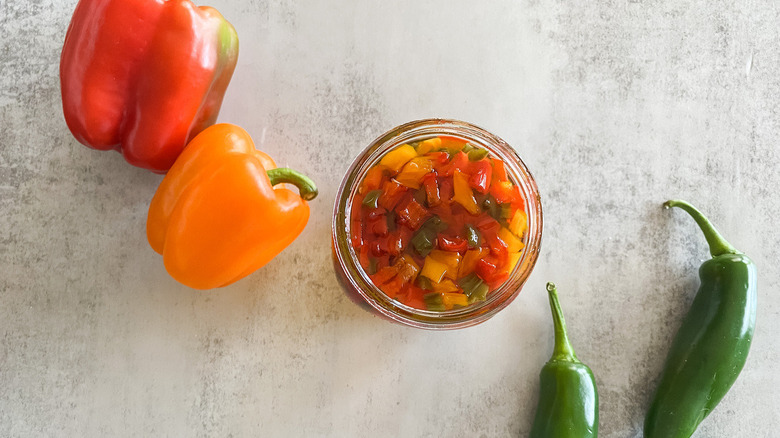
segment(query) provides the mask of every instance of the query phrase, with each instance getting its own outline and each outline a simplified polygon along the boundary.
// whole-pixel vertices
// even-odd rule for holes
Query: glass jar
[[[485,321],[507,306],[517,296],[532,270],[539,255],[542,231],[542,213],[540,197],[534,178],[513,148],[496,136],[476,126],[460,121],[441,119],[428,119],[410,122],[394,128],[373,141],[352,163],[337,193],[332,228],[333,262],[338,278],[350,299],[370,312],[395,322],[418,328],[439,330],[469,327]],[[507,173],[514,184],[518,186],[525,201],[528,220],[528,227],[523,239],[525,247],[519,261],[505,282],[489,294],[486,300],[463,307],[445,311],[435,311],[423,310],[408,306],[390,298],[373,283],[358,261],[358,257],[351,244],[351,208],[360,183],[370,168],[379,162],[383,155],[400,145],[419,141],[439,135],[443,135],[460,138],[476,146],[487,149],[492,156],[504,161]]]

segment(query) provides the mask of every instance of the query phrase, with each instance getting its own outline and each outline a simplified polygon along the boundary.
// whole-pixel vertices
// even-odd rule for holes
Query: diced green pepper
[[[511,219],[513,213],[511,204],[506,203],[508,204],[501,204],[500,207],[501,205],[500,217],[507,220]]]
[[[376,274],[377,270],[377,259],[370,257],[369,260],[368,275],[372,275]]]
[[[471,295],[468,300],[470,304],[479,301],[484,301],[489,290],[489,286],[483,282],[475,289]]]
[[[386,220],[388,228],[388,231],[395,231],[397,227],[396,214],[394,210],[391,210],[386,213]]]
[[[491,195],[486,197],[482,204],[483,209],[487,211],[490,216],[497,220],[501,218],[501,210],[499,205],[495,198]]]
[[[458,282],[458,284],[466,295],[470,298],[484,282],[474,273],[472,273],[467,276],[462,278]]]
[[[427,310],[434,311],[445,311],[446,308],[443,302],[443,299],[440,293],[434,293],[430,293],[423,296],[423,298],[426,304]]]
[[[415,250],[421,257],[425,257],[434,249],[436,241],[437,233],[433,230],[429,228],[423,227],[413,236],[410,242]]]
[[[469,143],[466,143],[462,150],[462,152],[467,153],[467,154],[471,151],[475,149],[475,147]]]
[[[379,190],[374,190],[367,193],[363,200],[362,204],[367,207],[372,208],[378,208],[378,199],[382,194],[384,190],[378,189]]]
[[[426,203],[427,196],[424,188],[419,188],[421,189],[416,190],[414,194],[413,199],[417,202],[422,205]]]
[[[468,152],[468,157],[470,161],[478,161],[488,156],[488,151],[485,149],[479,148],[474,148]]]
[[[421,289],[428,290],[433,290],[433,287],[431,281],[426,277],[422,276],[418,276],[417,279],[417,284]]]
[[[480,235],[478,231],[475,227],[470,224],[465,224],[465,230],[466,238],[469,248],[474,249],[480,246]]]

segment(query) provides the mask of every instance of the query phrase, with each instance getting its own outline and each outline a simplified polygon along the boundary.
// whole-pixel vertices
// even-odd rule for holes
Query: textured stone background
[[[687,198],[703,209],[735,245],[753,257],[760,271],[758,327],[743,376],[694,437],[776,437],[780,428],[776,334],[780,328],[780,235],[777,231],[780,141],[780,3],[776,1],[491,1],[486,7],[467,0],[335,1],[250,0],[213,2],[237,28],[242,43],[240,61],[219,119],[243,125],[278,162],[308,172],[322,187],[304,235],[266,267],[227,289],[196,293],[172,281],[145,239],[146,206],[162,177],[126,165],[118,154],[95,152],[76,143],[63,123],[58,80],[58,56],[75,0],[0,0],[0,437],[76,436],[507,437],[528,434],[538,391],[538,371],[551,352],[552,334],[543,283],[557,281],[575,349],[596,374],[601,396],[601,437],[637,437],[669,342],[698,284],[697,267],[708,256],[703,238],[682,211],[664,211],[659,205],[669,197]],[[459,118],[482,126],[514,144],[536,176],[543,195],[546,225],[540,262],[520,297],[501,314],[478,328],[435,334],[392,325],[363,312],[344,298],[331,269],[329,233],[334,194],[350,160],[374,137],[401,122],[433,116]]]

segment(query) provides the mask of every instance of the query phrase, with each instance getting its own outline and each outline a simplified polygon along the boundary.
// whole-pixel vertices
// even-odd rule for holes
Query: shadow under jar
[[[338,278],[350,299],[368,311],[395,322],[418,328],[439,330],[465,328],[485,321],[507,306],[518,294],[533,269],[539,253],[542,231],[542,210],[538,188],[530,172],[512,147],[491,133],[465,122],[442,119],[427,119],[408,123],[392,129],[375,140],[354,160],[337,193],[332,228],[333,261]],[[487,270],[494,265],[499,266],[498,260],[506,261],[502,272]],[[464,236],[451,232],[463,230]]]

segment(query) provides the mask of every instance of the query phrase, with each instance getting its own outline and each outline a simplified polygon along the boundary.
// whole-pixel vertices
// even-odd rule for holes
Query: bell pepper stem
[[[579,362],[568,338],[564,317],[558,300],[557,289],[554,283],[548,282],[546,286],[548,293],[554,326],[554,348],[551,360],[557,360],[573,362]]]
[[[294,185],[298,188],[301,198],[308,201],[314,199],[319,194],[315,184],[311,179],[300,173],[290,168],[273,168],[275,169],[266,170],[272,186],[282,183],[288,183]]]
[[[686,201],[680,200],[669,200],[663,204],[665,208],[677,207],[687,212],[696,222],[704,234],[709,246],[710,252],[713,257],[726,254],[738,254],[739,252],[728,242],[722,236],[708,219],[697,209]]]

